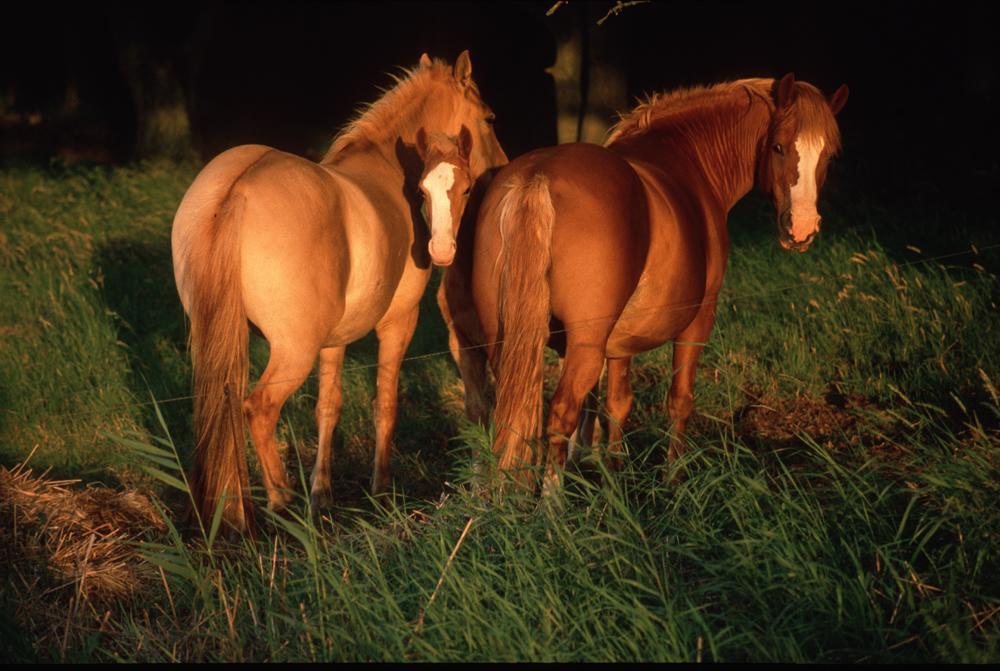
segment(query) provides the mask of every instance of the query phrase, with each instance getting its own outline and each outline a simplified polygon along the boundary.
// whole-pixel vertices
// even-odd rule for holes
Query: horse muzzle
[[[779,242],[783,249],[793,251],[801,252],[806,252],[818,234],[820,229],[821,220],[818,216],[813,230],[802,239],[796,239],[792,232],[794,230],[791,212],[790,210],[786,210],[778,216]]]
[[[432,238],[428,245],[428,250],[433,264],[440,266],[447,266],[451,265],[454,259],[457,247],[455,240],[451,239],[442,241]]]

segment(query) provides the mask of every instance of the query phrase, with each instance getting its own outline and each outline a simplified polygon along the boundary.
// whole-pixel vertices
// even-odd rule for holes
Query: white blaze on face
[[[818,193],[816,175],[818,162],[826,140],[821,136],[800,136],[795,140],[795,147],[798,154],[798,178],[795,184],[790,187],[791,205],[791,236],[797,242],[801,242],[817,230],[820,219],[816,205]]]
[[[450,261],[455,249],[455,243],[453,235],[451,205],[448,193],[455,181],[455,174],[456,166],[443,162],[434,168],[425,178],[422,183],[423,188],[430,194],[431,206],[431,239],[429,249],[433,260]]]

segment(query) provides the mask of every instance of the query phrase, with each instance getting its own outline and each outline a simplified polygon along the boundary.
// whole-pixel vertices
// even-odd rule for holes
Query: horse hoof
[[[373,477],[371,485],[371,493],[373,497],[384,497],[391,488],[391,477],[387,475],[377,475]]]
[[[333,502],[333,495],[330,487],[327,487],[319,489],[313,490],[310,497],[311,507],[314,509],[328,508],[332,506]]]
[[[281,489],[274,493],[269,493],[268,498],[268,509],[273,512],[282,512],[294,499],[294,493],[287,489]]]

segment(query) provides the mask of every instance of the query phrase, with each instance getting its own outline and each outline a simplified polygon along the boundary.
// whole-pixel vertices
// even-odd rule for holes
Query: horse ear
[[[777,108],[782,109],[791,105],[795,100],[795,77],[793,73],[788,73],[776,84],[774,98]]]
[[[468,85],[471,79],[471,73],[472,71],[470,55],[468,50],[464,50],[459,56],[454,66],[454,77],[463,87]]]
[[[420,58],[419,64],[421,68],[429,68],[432,64],[431,58],[429,56],[425,51]]]
[[[834,115],[838,114],[844,107],[848,98],[849,90],[846,84],[839,87],[828,99],[828,103]]]
[[[416,150],[422,161],[426,161],[427,151],[427,136],[424,128],[420,127],[416,136]]]
[[[460,156],[467,161],[470,157],[472,146],[472,138],[470,130],[463,124],[458,137],[458,148]]]

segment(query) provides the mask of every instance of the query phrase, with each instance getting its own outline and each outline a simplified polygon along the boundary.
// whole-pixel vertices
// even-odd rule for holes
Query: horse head
[[[784,249],[805,252],[820,230],[821,218],[817,209],[818,193],[825,181],[829,160],[839,151],[840,137],[835,115],[845,106],[849,90],[844,84],[827,98],[812,84],[796,81],[793,74],[789,73],[775,83],[772,92],[774,109],[769,128],[759,153],[758,186],[772,195],[777,214],[779,241]]]
[[[462,128],[466,129],[470,142],[469,164],[474,181],[492,168],[506,164],[508,160],[496,137],[493,126],[495,115],[482,99],[477,84],[472,78],[472,67],[468,49],[460,54],[453,67],[442,69],[443,61],[433,61],[426,53],[421,56],[419,67],[445,73],[437,79],[442,88],[438,94],[428,97],[423,119],[423,127],[429,131],[438,131],[457,138]]]
[[[470,165],[470,156],[472,149],[472,132],[463,124],[456,138],[439,132],[427,133],[423,127],[418,130],[416,141],[416,149],[423,163],[423,171],[419,180],[419,187],[423,196],[425,219],[430,227],[431,238],[428,244],[428,249],[432,262],[437,265],[446,266],[452,263],[456,250],[456,236],[474,181]]]

